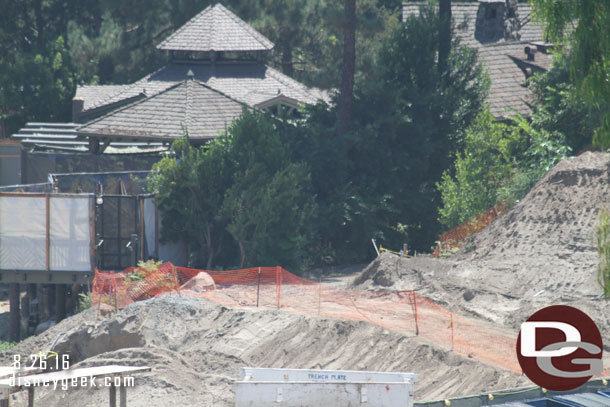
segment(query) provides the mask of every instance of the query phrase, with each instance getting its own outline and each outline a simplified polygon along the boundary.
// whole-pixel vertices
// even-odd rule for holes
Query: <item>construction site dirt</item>
[[[45,350],[57,335],[64,332],[54,351],[68,353],[75,368],[115,363],[153,367],[152,371],[137,377],[135,389],[130,389],[129,406],[195,405],[226,406],[234,405],[233,383],[238,377],[240,367],[310,368],[416,372],[420,378],[415,387],[415,400],[438,399],[531,384],[515,364],[514,345],[520,324],[536,310],[552,304],[572,305],[584,311],[597,323],[607,347],[610,342],[610,321],[597,279],[598,257],[594,240],[594,230],[600,208],[606,205],[610,186],[610,153],[587,153],[558,163],[525,197],[479,233],[471,237],[460,252],[441,259],[423,255],[412,258],[383,253],[363,269],[308,288],[284,285],[281,306],[269,300],[256,307],[253,285],[222,287],[196,295],[172,293],[131,304],[118,311],[94,307],[71,317],[0,355],[1,365],[9,364],[13,353],[27,355]],[[41,388],[36,397],[41,405],[100,405],[108,398],[105,389],[79,388],[62,391]],[[266,286],[265,298],[274,298],[274,287]],[[26,391],[12,395],[19,403],[26,399]]]

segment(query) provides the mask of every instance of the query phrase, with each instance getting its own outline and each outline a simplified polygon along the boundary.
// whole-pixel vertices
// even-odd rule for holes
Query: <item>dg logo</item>
[[[555,391],[565,391],[574,389],[585,383],[594,375],[602,372],[602,341],[600,332],[593,320],[583,312],[570,306],[556,305],[539,310],[523,323],[517,341],[517,354],[519,362],[524,374],[534,383],[544,388]]]

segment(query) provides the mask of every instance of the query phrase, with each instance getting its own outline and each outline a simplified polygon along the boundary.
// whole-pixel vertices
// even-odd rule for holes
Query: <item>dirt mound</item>
[[[543,289],[564,297],[597,296],[602,292],[596,281],[598,258],[594,241],[594,228],[598,218],[600,208],[610,204],[610,154],[587,152],[580,156],[562,161],[555,167],[519,202],[504,216],[498,218],[484,230],[476,235],[467,243],[465,251],[456,260],[461,260],[455,272],[463,277],[477,277],[491,280],[495,285],[503,287],[513,295],[532,295]],[[468,263],[474,263],[477,267],[471,268]]]
[[[610,319],[604,310],[607,303],[600,298],[601,291],[596,278],[598,257],[594,241],[594,230],[601,207],[610,203],[610,154],[587,152],[578,157],[563,160],[532,188],[527,195],[504,215],[494,220],[486,229],[470,238],[462,252],[446,259],[435,259],[424,257],[406,259],[384,253],[366,268],[354,282],[356,288],[367,289],[389,288],[413,290],[459,313],[474,316],[515,328],[537,309],[559,303],[575,306],[590,314],[600,326],[607,344],[610,340]]]
[[[199,272],[198,274],[189,280],[179,288],[183,291],[187,290],[196,293],[200,293],[216,289],[215,283],[212,277],[208,273],[204,272]]]
[[[494,369],[460,357],[431,343],[384,329],[368,323],[292,314],[284,311],[250,308],[230,309],[205,300],[186,296],[168,295],[133,304],[109,318],[96,321],[96,310],[89,310],[63,321],[40,336],[28,339],[0,358],[7,364],[13,352],[25,355],[44,350],[59,332],[66,332],[56,347],[56,351],[70,353],[73,366],[89,366],[112,363],[153,366],[153,372],[136,377],[137,386],[128,392],[130,406],[198,405],[232,406],[234,402],[232,383],[238,376],[239,368],[245,366],[292,368],[348,369],[417,372],[421,379],[415,390],[417,399],[427,399],[509,387],[526,383],[524,377]],[[83,388],[66,391],[37,391],[37,402],[46,405],[101,405],[108,395],[104,389]]]

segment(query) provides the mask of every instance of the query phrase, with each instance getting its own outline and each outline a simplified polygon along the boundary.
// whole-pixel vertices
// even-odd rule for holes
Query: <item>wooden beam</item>
[[[20,342],[20,305],[19,284],[15,283],[11,283],[9,286],[10,317],[9,328],[9,342]]]
[[[90,254],[90,258],[91,272],[93,273],[97,267],[96,262],[96,227],[95,223],[96,213],[96,197],[92,195],[89,199],[89,217],[90,239],[90,246],[89,250]]]
[[[58,323],[65,318],[66,314],[66,288],[65,284],[58,284],[55,286],[55,290],[56,296],[55,294],[56,310],[56,322]]]
[[[34,407],[35,389],[34,387],[28,387],[28,407]]]
[[[144,201],[142,197],[138,195],[140,214],[140,236],[139,240],[140,256],[140,260],[144,262],[144,240],[145,242],[144,235],[145,231],[144,216]]]
[[[156,197],[154,199],[155,219],[155,256],[158,262],[159,258],[159,218],[157,202]]]
[[[47,194],[45,195],[46,201],[45,205],[46,215],[46,271],[50,271],[50,196],[51,195]]]
[[[127,407],[127,389],[124,383],[123,384],[124,379],[125,378],[121,377],[121,382],[122,382],[119,388],[120,407]]]
[[[113,381],[111,385],[109,388],[109,406],[111,407],[115,407],[117,406],[116,399],[116,387],[114,384],[114,382]]]

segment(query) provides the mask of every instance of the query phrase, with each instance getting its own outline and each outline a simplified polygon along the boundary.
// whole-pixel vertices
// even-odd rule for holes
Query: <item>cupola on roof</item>
[[[215,4],[209,6],[190,20],[156,47],[161,50],[202,52],[217,51],[269,51],[275,46],[271,41],[250,26],[236,15],[220,4]]]

